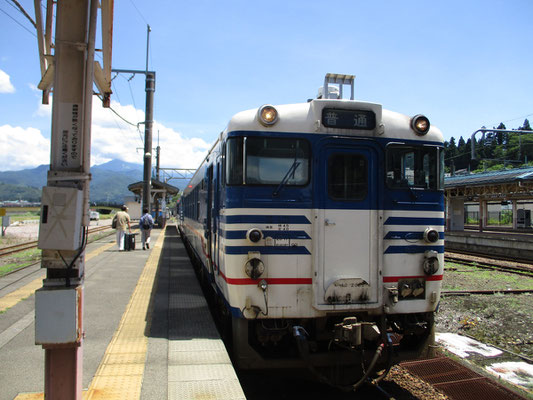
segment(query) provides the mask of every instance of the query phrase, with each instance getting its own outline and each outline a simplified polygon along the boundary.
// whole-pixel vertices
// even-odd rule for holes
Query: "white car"
[[[93,220],[98,221],[100,216],[99,213],[100,212],[94,211],[90,211],[90,220]]]

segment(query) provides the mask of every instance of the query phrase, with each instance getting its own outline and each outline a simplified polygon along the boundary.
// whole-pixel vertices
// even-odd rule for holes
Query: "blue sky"
[[[146,60],[146,24],[151,24],[149,68],[157,73],[154,115],[154,146],[159,133],[163,167],[194,168],[234,113],[267,103],[280,104],[301,102],[315,96],[326,72],[356,74],[356,99],[380,103],[386,108],[409,115],[423,113],[450,138],[468,137],[483,125],[490,127],[504,121],[509,128],[518,128],[527,116],[533,117],[533,23],[533,4],[532,0],[438,1],[360,1],[272,0],[268,2],[236,0],[155,1],[121,0],[114,3],[113,68],[144,69]],[[31,24],[12,7],[11,0],[0,0],[0,121],[0,171],[28,168],[49,162],[50,107],[40,105],[41,94],[35,88],[40,79],[37,43]],[[94,102],[91,162],[99,164],[114,158],[141,163],[142,134]],[[113,80],[112,107],[130,122],[144,121],[144,76],[138,75],[128,81],[130,76],[121,74]],[[33,0],[19,0],[26,10],[33,15]]]

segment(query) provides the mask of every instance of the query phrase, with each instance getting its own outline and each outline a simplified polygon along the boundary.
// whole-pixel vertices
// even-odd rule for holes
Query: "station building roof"
[[[445,191],[447,197],[499,198],[533,198],[533,167],[521,168],[472,174],[451,176],[445,178]]]

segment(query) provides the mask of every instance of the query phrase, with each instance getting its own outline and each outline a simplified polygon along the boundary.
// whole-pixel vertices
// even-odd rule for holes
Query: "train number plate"
[[[290,240],[288,239],[274,239],[274,245],[277,246],[290,246]]]

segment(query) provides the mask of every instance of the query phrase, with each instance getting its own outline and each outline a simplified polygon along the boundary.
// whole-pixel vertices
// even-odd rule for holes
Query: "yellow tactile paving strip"
[[[45,275],[44,270],[40,277],[36,279],[24,286],[0,298],[0,313],[14,306],[21,301],[26,298],[30,296],[38,289],[42,287],[42,281]],[[97,256],[108,249],[115,245],[115,242],[111,242],[100,247],[94,251],[90,253],[85,256],[85,261],[87,262],[92,258]]]
[[[128,304],[126,310],[97,370],[88,390],[83,392],[83,400],[97,400],[101,399],[112,400],[116,399],[123,400],[132,400],[140,398],[148,340],[144,334],[148,316],[150,298],[165,235],[163,230],[155,244]],[[21,393],[13,400],[44,400],[44,393]],[[103,247],[109,248],[116,243],[112,243]]]
[[[109,400],[140,399],[148,339],[145,335],[145,330],[148,317],[151,295],[165,236],[163,231],[154,246],[120,323],[107,349],[103,359],[93,379],[88,391],[84,395],[84,399],[89,400],[105,399]]]

